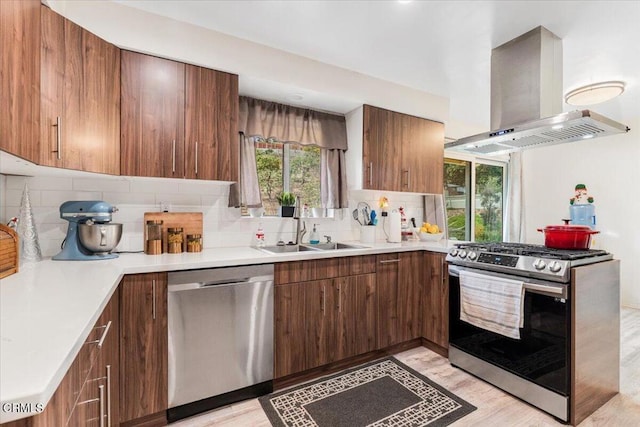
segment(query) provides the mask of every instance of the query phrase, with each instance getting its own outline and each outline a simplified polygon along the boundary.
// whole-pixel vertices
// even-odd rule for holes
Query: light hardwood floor
[[[420,347],[394,355],[399,360],[423,374],[478,408],[478,409],[450,426],[455,427],[472,426],[511,427],[542,427],[563,425],[547,414],[476,378],[460,370],[449,365],[448,360],[424,348]],[[640,310],[623,309],[621,317],[621,392],[579,425],[581,427],[625,427],[640,426]],[[256,398],[215,410],[208,413],[172,424],[171,427],[242,426],[271,426]]]

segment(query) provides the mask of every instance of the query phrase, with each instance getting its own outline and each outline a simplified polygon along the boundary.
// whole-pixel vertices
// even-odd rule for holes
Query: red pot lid
[[[568,232],[585,231],[591,231],[591,227],[584,225],[549,225],[544,228],[544,231],[552,231],[563,232],[570,231]]]

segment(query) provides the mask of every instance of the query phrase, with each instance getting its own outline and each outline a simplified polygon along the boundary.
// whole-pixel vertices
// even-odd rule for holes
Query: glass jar
[[[162,228],[163,220],[150,220],[146,222],[146,235],[145,252],[146,254],[155,255],[162,253]]]
[[[179,253],[183,252],[183,227],[176,227],[174,228],[167,228],[167,249],[168,253]]]
[[[201,252],[202,250],[202,235],[200,234],[190,234],[188,235],[187,236],[187,252]]]

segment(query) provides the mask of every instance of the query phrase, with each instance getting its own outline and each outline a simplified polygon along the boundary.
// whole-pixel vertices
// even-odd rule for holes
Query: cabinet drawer
[[[372,255],[366,255],[364,256],[356,256],[339,258],[339,277],[374,273],[376,270],[376,257]]]
[[[339,263],[341,258],[329,258],[331,259],[309,260],[280,263],[275,265],[274,275],[275,279],[275,284],[278,285],[299,282],[303,282],[322,279],[337,277],[339,276]]]

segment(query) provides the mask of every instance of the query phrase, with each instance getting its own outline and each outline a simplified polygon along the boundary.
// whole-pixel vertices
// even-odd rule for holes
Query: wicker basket
[[[0,279],[15,273],[18,272],[19,262],[18,256],[19,252],[19,242],[17,234],[14,230],[4,225],[0,225]]]

